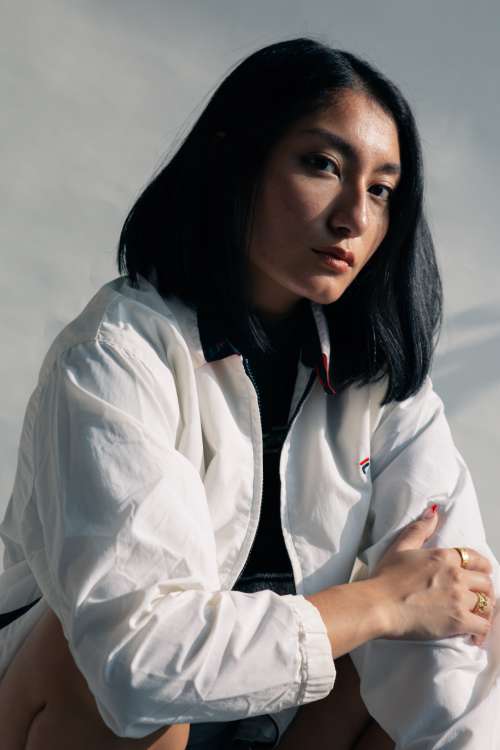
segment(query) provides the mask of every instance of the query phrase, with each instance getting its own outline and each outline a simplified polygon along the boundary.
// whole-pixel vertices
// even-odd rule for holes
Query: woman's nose
[[[345,185],[340,193],[338,193],[330,208],[329,219],[329,224],[332,231],[347,238],[361,236],[364,232],[368,223],[368,204],[367,200],[368,196],[365,188],[360,186],[350,186]]]

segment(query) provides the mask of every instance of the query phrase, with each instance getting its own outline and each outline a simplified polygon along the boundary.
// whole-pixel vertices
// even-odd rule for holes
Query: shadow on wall
[[[451,416],[459,412],[467,402],[479,395],[483,396],[491,389],[500,383],[500,305],[487,305],[466,310],[446,319],[432,374],[433,382],[437,392],[445,399],[447,415]]]

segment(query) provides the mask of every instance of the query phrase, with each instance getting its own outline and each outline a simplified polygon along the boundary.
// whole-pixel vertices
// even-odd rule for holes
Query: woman
[[[360,59],[304,38],[268,46],[244,60],[221,84],[176,155],[144,191],[127,218],[120,240],[120,267],[127,275],[104,287],[51,347],[26,414],[15,488],[1,531],[7,548],[0,600],[7,624],[1,633],[0,723],[8,728],[7,750],[78,747],[222,748],[279,742],[280,747],[387,748],[495,747],[496,656],[487,644],[499,567],[488,547],[469,474],[455,448],[428,374],[441,314],[441,288],[432,242],[422,212],[422,169],[418,136],[408,104],[393,84]],[[357,555],[366,564],[365,578],[349,582]]]

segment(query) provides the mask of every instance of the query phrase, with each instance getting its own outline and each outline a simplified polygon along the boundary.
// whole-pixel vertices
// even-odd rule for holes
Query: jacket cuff
[[[300,687],[297,701],[299,705],[322,699],[328,695],[333,688],[336,672],[331,647],[324,622],[317,608],[310,602],[300,595],[286,595],[281,598],[286,600],[293,610],[299,625],[300,675]]]

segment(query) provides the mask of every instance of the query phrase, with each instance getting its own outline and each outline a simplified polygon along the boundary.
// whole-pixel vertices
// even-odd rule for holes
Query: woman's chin
[[[342,286],[342,287],[337,286],[334,288],[331,287],[327,289],[316,290],[309,293],[306,296],[310,301],[321,305],[329,305],[335,303],[341,297],[344,292],[346,287]]]

